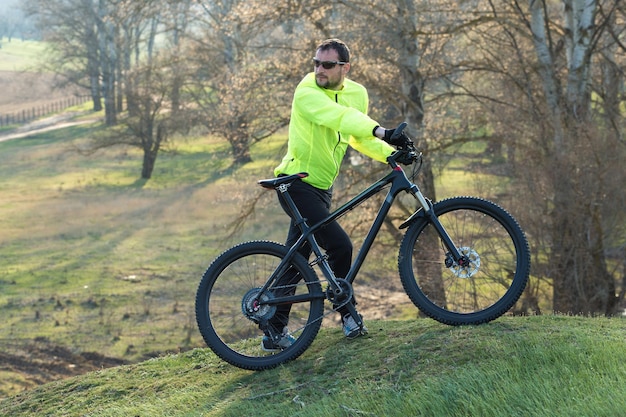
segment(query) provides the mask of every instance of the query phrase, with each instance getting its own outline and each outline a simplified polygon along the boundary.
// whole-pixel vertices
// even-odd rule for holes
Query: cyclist
[[[314,72],[307,74],[295,89],[292,105],[287,153],[274,171],[276,176],[307,172],[309,176],[293,183],[290,188],[290,195],[303,216],[311,226],[329,215],[332,196],[332,185],[337,176],[348,145],[372,159],[385,163],[387,157],[395,150],[388,144],[394,129],[385,129],[367,115],[369,97],[365,87],[345,77],[351,69],[349,47],[339,39],[327,39],[318,46],[313,60]],[[316,239],[327,254],[330,267],[338,278],[346,277],[352,262],[352,244],[350,238],[336,220],[315,234]],[[262,342],[262,348],[267,351],[278,351],[291,345],[295,340],[289,333],[287,328],[290,305],[279,307],[269,324],[280,337],[276,342],[267,330]],[[355,338],[367,332],[366,327],[360,329],[346,307],[337,309],[341,316],[343,331],[347,338]],[[292,246],[300,235],[300,230],[292,219],[285,245]],[[308,259],[311,253],[311,246],[307,244],[299,251]],[[278,195],[282,208],[289,213],[279,191]],[[281,285],[295,284],[287,278],[283,278]]]

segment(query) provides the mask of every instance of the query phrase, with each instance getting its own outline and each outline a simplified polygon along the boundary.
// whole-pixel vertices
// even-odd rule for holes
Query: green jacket
[[[328,90],[317,86],[314,73],[309,73],[298,85],[294,94],[289,129],[288,150],[279,166],[275,168],[275,175],[306,172],[310,175],[302,180],[317,188],[326,190],[330,188],[337,176],[348,145],[373,159],[384,162],[394,149],[385,142],[373,136],[373,130],[379,124],[366,114],[368,109],[368,93],[362,85],[348,79],[344,79],[344,85],[341,91]]]

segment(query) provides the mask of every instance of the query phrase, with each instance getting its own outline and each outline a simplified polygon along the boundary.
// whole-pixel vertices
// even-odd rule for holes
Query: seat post
[[[306,223],[306,219],[302,216],[289,193],[288,190],[290,183],[284,183],[286,184],[281,184],[275,189],[280,192],[288,207],[290,211],[291,216],[295,223],[300,229],[303,235],[308,229]]]

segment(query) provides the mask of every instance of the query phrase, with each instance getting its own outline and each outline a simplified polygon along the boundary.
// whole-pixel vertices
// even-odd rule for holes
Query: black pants
[[[345,278],[351,266],[352,260],[352,244],[348,235],[335,220],[315,233],[315,238],[319,244],[326,252],[330,266],[337,278]],[[289,189],[289,193],[299,211],[306,220],[308,225],[312,226],[328,216],[330,211],[332,196],[332,190],[321,190],[299,180],[292,183]],[[271,323],[279,332],[287,323],[291,305],[279,306]],[[292,218],[285,246],[291,247],[302,234]],[[307,242],[299,251],[308,260],[313,251]],[[289,277],[285,277],[280,280],[280,285],[286,285],[295,284],[294,279]],[[285,212],[289,214],[286,204],[281,193],[278,192],[279,201]],[[347,309],[344,307],[337,310],[342,316],[348,313]],[[284,293],[295,293],[294,287]]]

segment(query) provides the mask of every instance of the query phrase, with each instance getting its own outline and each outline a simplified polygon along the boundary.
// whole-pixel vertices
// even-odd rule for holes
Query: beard
[[[342,80],[332,81],[327,77],[325,77],[320,80],[320,78],[316,77],[316,84],[321,88],[333,90],[340,86],[342,82]]]

